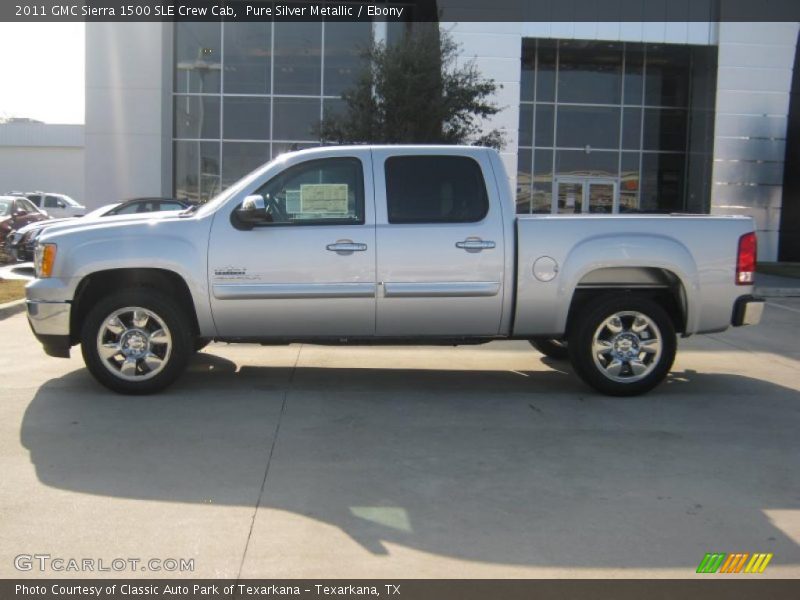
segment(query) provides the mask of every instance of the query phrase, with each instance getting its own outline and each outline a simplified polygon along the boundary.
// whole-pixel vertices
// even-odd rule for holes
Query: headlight
[[[48,243],[44,244],[37,244],[35,250],[34,262],[35,274],[37,278],[49,278],[52,273],[57,251],[57,244]]]

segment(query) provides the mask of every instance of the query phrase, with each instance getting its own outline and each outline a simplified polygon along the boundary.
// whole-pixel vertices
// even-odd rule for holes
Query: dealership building
[[[762,260],[800,260],[800,194],[787,161],[787,131],[791,129],[793,74],[797,53],[798,23],[632,22],[442,22],[439,27],[451,33],[464,60],[474,60],[482,75],[499,83],[495,100],[502,110],[485,125],[507,132],[503,156],[520,213],[573,213],[680,212],[751,215],[757,223]],[[391,43],[405,32],[403,24],[323,22],[285,23],[87,23],[86,29],[85,202],[89,207],[134,196],[174,195],[195,200],[206,200],[255,167],[284,152],[320,144],[314,132],[319,119],[342,108],[341,94],[354,80],[361,66],[359,52],[373,37]]]

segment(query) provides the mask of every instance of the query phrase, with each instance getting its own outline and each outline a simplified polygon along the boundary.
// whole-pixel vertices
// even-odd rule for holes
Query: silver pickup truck
[[[87,368],[101,384],[122,393],[150,393],[164,388],[180,375],[193,352],[212,340],[274,344],[300,342],[331,344],[470,344],[521,338],[554,358],[569,358],[581,379],[601,393],[630,396],[648,391],[664,379],[674,360],[678,333],[684,337],[759,322],[764,302],[752,295],[757,246],[752,221],[741,217],[632,215],[518,216],[499,154],[486,148],[441,146],[362,146],[319,148],[286,154],[250,174],[204,205],[172,215],[55,225],[40,237],[36,250],[36,278],[26,289],[29,322],[48,355],[68,357],[72,345],[80,344]]]

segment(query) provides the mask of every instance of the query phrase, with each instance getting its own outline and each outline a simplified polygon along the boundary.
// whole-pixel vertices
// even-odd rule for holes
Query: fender
[[[589,273],[597,269],[613,267],[646,267],[663,269],[675,275],[682,285],[686,306],[686,334],[694,333],[697,328],[700,289],[698,268],[690,251],[680,242],[668,236],[615,233],[590,237],[575,245],[566,256],[558,279],[556,325],[558,331],[565,331],[570,306],[579,282]]]
[[[91,228],[84,237],[74,230],[62,241],[59,235],[47,236],[42,242],[55,242],[58,246],[55,277],[62,273],[69,273],[70,293],[72,298],[80,282],[93,273],[110,270],[152,268],[174,272],[185,281],[191,293],[197,317],[201,335],[212,336],[217,334],[211,316],[206,272],[209,220],[175,219],[138,222]]]

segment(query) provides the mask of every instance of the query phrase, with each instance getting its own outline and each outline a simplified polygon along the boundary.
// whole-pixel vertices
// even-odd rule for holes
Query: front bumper
[[[62,302],[27,300],[26,304],[28,320],[33,333],[43,346],[46,353],[51,356],[68,358],[70,346],[70,324],[71,304],[67,302]]]
[[[735,303],[733,312],[732,321],[732,326],[757,325],[761,320],[765,304],[765,299],[754,296],[749,295],[738,298]]]

